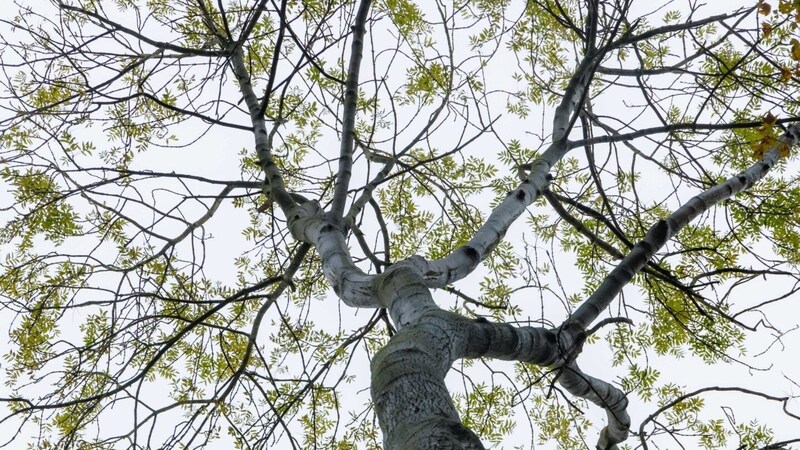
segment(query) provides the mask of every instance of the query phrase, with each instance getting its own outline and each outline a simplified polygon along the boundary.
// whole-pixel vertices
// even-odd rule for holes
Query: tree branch
[[[716,204],[750,187],[764,176],[779,160],[784,146],[793,147],[800,141],[800,125],[796,124],[789,128],[780,139],[778,143],[765,153],[763,160],[757,162],[743,172],[697,195],[666,218],[654,224],[643,240],[639,242],[606,278],[597,290],[574,312],[569,320],[577,321],[586,329],[610,303],[628,282],[644,267],[647,262],[665,243],[694,218],[708,210]]]
[[[339,162],[339,166],[335,182],[334,193],[330,213],[338,224],[343,217],[349,183],[352,171],[355,119],[357,108],[359,77],[363,47],[363,39],[366,32],[366,23],[371,3],[371,0],[361,0],[352,30],[353,30],[353,40],[351,46],[351,55],[345,89],[342,123],[342,132]]]
[[[588,145],[629,141],[638,138],[661,133],[669,133],[675,131],[703,131],[726,130],[752,128],[756,128],[764,123],[760,121],[753,121],[749,122],[736,122],[721,124],[679,123],[641,129],[630,133],[619,133],[612,135],[600,136],[577,141],[571,141],[567,143],[567,147],[571,149]],[[776,120],[776,124],[789,124],[799,122],[800,118],[794,117]]]
[[[492,212],[470,241],[444,258],[429,262],[418,256],[413,258],[415,263],[423,274],[426,286],[439,288],[452,283],[468,275],[499,244],[508,228],[547,187],[550,176],[549,171],[572,147],[567,145],[566,137],[573,121],[573,114],[582,103],[586,88],[591,81],[597,62],[601,60],[605,50],[585,56],[573,75],[553,120],[553,140],[551,144],[534,163],[526,165],[531,170],[514,191],[508,193],[506,197]]]
[[[627,412],[628,401],[625,393],[609,383],[599,379],[584,374],[574,360],[562,367],[557,381],[569,392],[578,397],[586,399],[606,410],[608,421],[607,426],[601,431],[596,448],[600,450],[618,450],[617,444],[623,442],[627,439],[631,420]]]

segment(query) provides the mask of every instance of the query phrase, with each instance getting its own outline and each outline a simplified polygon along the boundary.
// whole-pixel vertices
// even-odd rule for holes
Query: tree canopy
[[[217,444],[237,448],[481,448],[491,445],[551,448],[785,448],[799,441],[797,386],[796,298],[800,279],[800,166],[793,150],[800,139],[800,1],[725,2],[603,0],[453,1],[377,0],[50,0],[8,4],[0,21],[0,323],[8,332],[1,368],[0,446],[40,448],[200,448]]]

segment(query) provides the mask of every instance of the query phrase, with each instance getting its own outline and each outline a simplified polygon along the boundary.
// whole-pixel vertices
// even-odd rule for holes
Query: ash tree
[[[352,1],[68,0],[14,3],[2,17],[1,214],[0,319],[4,327],[2,446],[14,448],[318,448],[482,448],[486,445],[555,446],[562,448],[783,448],[799,440],[786,363],[793,351],[791,302],[800,284],[800,186],[794,147],[800,137],[798,88],[800,81],[800,2],[783,0],[747,4],[613,0]]]

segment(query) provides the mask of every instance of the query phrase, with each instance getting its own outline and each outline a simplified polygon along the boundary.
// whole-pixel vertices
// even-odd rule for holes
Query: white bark
[[[509,227],[544,190],[548,183],[547,176],[551,165],[541,160],[526,179],[499,204],[492,212],[484,224],[467,243],[446,257],[435,261],[427,261],[420,257],[413,258],[416,268],[423,276],[425,285],[431,287],[443,287],[465,277],[473,271],[478,265],[494,248],[502,239]]]
[[[349,248],[345,240],[344,230],[334,224],[331,218],[326,218],[318,204],[314,202],[307,202],[292,209],[289,223],[293,236],[301,241],[313,244],[321,259],[321,263],[326,279],[338,297],[347,305],[351,307],[374,308],[380,307],[373,288],[377,276],[365,273],[353,263]]]
[[[479,228],[474,237],[464,245],[444,258],[428,262],[419,257],[415,262],[424,279],[425,284],[430,287],[443,287],[465,277],[473,271],[477,266],[495,247],[501,240],[510,226],[539,196],[548,186],[550,169],[562,159],[571,148],[567,139],[569,131],[574,123],[578,109],[582,103],[586,89],[592,78],[594,70],[605,52],[588,53],[579,64],[555,112],[553,123],[553,139],[551,144],[538,159],[530,164],[530,170],[521,183],[514,191],[508,193],[506,197],[492,212],[484,224]]]
[[[363,50],[363,39],[366,32],[366,23],[371,4],[371,0],[361,0],[352,29],[352,40],[349,65],[345,87],[344,108],[342,116],[342,131],[339,163],[334,188],[334,194],[330,211],[334,221],[338,223],[343,217],[350,177],[352,172],[355,122],[357,107],[359,76]]]
[[[578,397],[586,399],[606,410],[608,423],[601,431],[596,447],[599,450],[618,450],[617,444],[626,441],[631,421],[627,411],[628,400],[625,393],[607,382],[587,375],[579,369],[575,361],[571,361],[559,370],[562,371],[558,378],[559,383],[569,392]]]
[[[261,108],[261,104],[253,89],[251,78],[244,60],[242,47],[236,47],[231,58],[231,65],[250,116],[255,140],[255,147],[259,160],[259,164],[265,175],[267,184],[268,194],[279,206],[288,217],[288,211],[295,206],[295,202],[287,191],[280,171],[273,161],[271,150],[272,145],[271,140]],[[213,23],[209,17],[209,23]]]

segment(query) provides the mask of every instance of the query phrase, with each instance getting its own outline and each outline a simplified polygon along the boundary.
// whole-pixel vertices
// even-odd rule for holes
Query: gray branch
[[[720,202],[748,188],[765,176],[781,157],[780,153],[783,146],[794,147],[800,140],[800,124],[795,124],[786,131],[775,146],[766,152],[763,158],[741,173],[695,196],[665,219],[657,222],[648,232],[644,239],[638,243],[607,277],[594,293],[574,312],[569,320],[578,322],[586,329],[606,308],[622,289],[646,264],[649,259],[670,239],[682,228],[695,218]]]
[[[339,166],[335,182],[334,193],[331,209],[331,213],[336,220],[341,220],[344,212],[350,178],[352,173],[355,119],[357,108],[359,77],[367,18],[371,4],[371,0],[362,0],[359,5],[354,25],[352,26],[353,34],[350,61],[346,83],[342,121],[342,132],[339,162]]]
[[[608,421],[607,426],[601,431],[596,448],[600,450],[618,450],[617,444],[623,442],[627,439],[631,420],[626,410],[628,403],[625,393],[607,382],[584,374],[573,360],[561,369],[562,371],[558,378],[558,383],[573,395],[590,401],[606,410]]]

